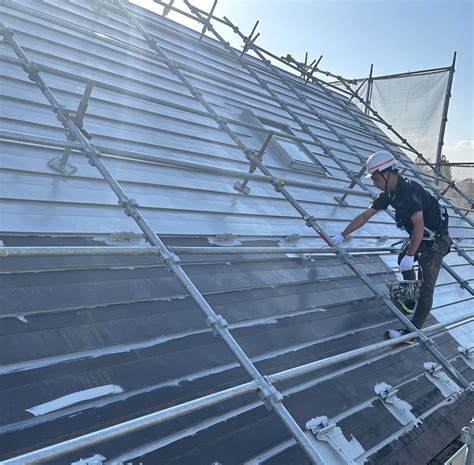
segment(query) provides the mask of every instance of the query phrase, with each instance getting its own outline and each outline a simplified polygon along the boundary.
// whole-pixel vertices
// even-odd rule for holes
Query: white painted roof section
[[[114,385],[106,385],[88,389],[66,395],[43,404],[37,405],[26,410],[36,416],[43,415],[84,401],[115,394],[119,394],[123,392],[123,390],[120,386]]]
[[[15,37],[33,61],[69,73],[62,76],[46,72],[41,74],[61,103],[72,112],[77,108],[88,79],[95,82],[83,125],[97,146],[247,172],[249,165],[243,154],[226,134],[210,119],[178,109],[176,105],[202,112],[203,108],[151,50],[141,37],[118,15],[93,13],[82,2],[36,1],[26,0],[13,15],[10,8],[2,7],[3,22],[15,31]],[[120,158],[105,157],[106,164],[128,193],[136,199],[153,228],[160,234],[182,234],[211,235],[223,233],[250,236],[285,236],[293,234],[314,237],[297,213],[266,181],[250,181],[250,196],[242,195],[233,188],[236,178]],[[2,231],[12,233],[42,233],[105,234],[123,231],[139,232],[134,223],[123,214],[112,191],[80,153],[72,152],[69,162],[78,170],[68,178],[49,168],[46,162],[63,154],[62,148],[3,141],[0,171]],[[211,40],[196,42],[196,33],[156,15],[147,14],[146,28],[160,37],[160,45],[170,57],[183,65],[185,74],[221,116],[239,119],[244,109],[251,110],[253,114],[288,126],[296,136],[304,137],[304,133],[285,111],[281,109],[245,70]],[[66,141],[65,135],[37,87],[17,64],[2,60],[2,130]],[[333,198],[341,194],[311,188],[291,187],[291,192],[331,235],[339,232],[349,220],[369,204],[369,197],[348,195],[349,207],[341,208]],[[360,132],[353,120],[312,84],[302,90],[323,114],[335,119],[338,129],[365,156],[380,148],[373,138]],[[286,166],[275,151],[269,150],[263,161],[278,176],[310,181],[334,187],[348,187],[346,176],[317,146],[305,145],[328,170],[326,175],[302,172]],[[281,98],[299,108],[298,112],[316,133],[351,170],[359,171],[361,166],[357,158],[336,140],[333,134],[272,76],[259,71]],[[404,236],[385,213],[380,215],[355,236],[354,243],[379,244]],[[249,147],[258,149],[262,143],[248,128],[231,126]],[[473,236],[465,223],[453,217],[451,223],[454,236]],[[12,57],[11,51],[2,44],[0,54]]]

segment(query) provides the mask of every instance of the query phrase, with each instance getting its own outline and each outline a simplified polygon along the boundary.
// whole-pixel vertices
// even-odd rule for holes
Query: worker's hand
[[[402,259],[399,265],[400,271],[408,271],[412,269],[413,268],[414,260],[414,256],[406,255],[405,255]]]
[[[345,238],[342,233],[340,233],[331,238],[334,243],[336,246],[341,244],[344,240]]]

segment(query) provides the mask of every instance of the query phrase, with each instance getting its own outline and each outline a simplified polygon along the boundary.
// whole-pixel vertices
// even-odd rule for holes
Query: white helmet
[[[377,151],[368,158],[367,165],[368,174],[365,176],[368,177],[377,172],[381,172],[389,168],[397,168],[397,163],[394,157],[387,151]]]

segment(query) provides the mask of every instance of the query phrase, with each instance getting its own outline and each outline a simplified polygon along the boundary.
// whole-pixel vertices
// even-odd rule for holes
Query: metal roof
[[[397,261],[389,246],[404,237],[387,213],[380,214],[349,241],[355,255],[333,248],[321,253],[327,239],[367,206],[375,189],[357,178],[350,186],[351,177],[362,169],[365,158],[376,149],[387,148],[399,158],[406,175],[437,191],[430,177],[420,172],[403,149],[344,96],[317,82],[308,83],[287,71],[231,49],[163,17],[128,3],[24,0],[0,4],[3,27],[0,48],[2,101],[1,110],[1,241],[12,256],[2,258],[1,335],[2,420],[0,457],[10,463],[29,463],[21,454],[116,425],[250,382],[224,341],[212,334],[228,331],[216,316],[222,315],[243,357],[261,374],[274,376],[284,402],[269,393],[262,401],[248,385],[245,394],[128,434],[90,443],[46,463],[71,463],[95,455],[105,463],[136,460],[151,464],[238,463],[310,463],[302,443],[316,451],[321,463],[403,463],[408,456],[422,464],[453,438],[473,407],[462,380],[474,380],[470,350],[474,345],[472,312],[472,219],[443,196],[450,213],[450,231],[459,254],[448,254],[437,285],[430,325],[436,346],[448,362],[456,389],[448,394],[426,374],[423,364],[436,359],[428,344],[374,346],[371,353],[357,353],[338,363],[332,359],[295,378],[278,378],[277,373],[380,342],[382,332],[396,321],[387,303],[386,280]],[[85,255],[95,246],[145,246],[142,230],[159,255]],[[394,386],[410,420],[399,419],[373,389],[382,382]],[[274,409],[283,404],[299,428],[298,446],[279,415],[266,409],[264,403]],[[41,246],[82,247],[71,256],[35,256]],[[225,247],[281,247],[282,253],[226,253]],[[51,159],[61,159],[67,147],[72,174],[66,175],[51,168]],[[310,419],[328,417],[325,433],[312,431]],[[222,252],[186,255],[184,247],[211,247]],[[60,104],[56,117],[45,97],[49,89]],[[263,166],[256,156],[271,131],[276,131],[263,154]],[[12,247],[34,247],[29,256],[14,256]],[[331,445],[335,439],[351,458],[342,459]],[[359,442],[342,441],[331,423]],[[247,195],[233,186],[248,177]],[[304,255],[299,248],[319,248],[319,253]],[[44,81],[43,89],[34,82],[37,70]],[[210,304],[208,321],[198,312]],[[101,154],[86,153],[87,143]],[[258,170],[247,176],[251,161]],[[181,250],[179,264],[171,250]],[[90,98],[83,97],[89,83]]]

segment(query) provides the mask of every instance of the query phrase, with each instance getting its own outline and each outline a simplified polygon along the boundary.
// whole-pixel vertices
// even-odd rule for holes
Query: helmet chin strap
[[[388,197],[390,193],[388,187],[388,182],[390,178],[391,174],[392,173],[388,172],[389,176],[386,178],[383,173],[382,175],[385,181],[385,182],[384,192]]]

